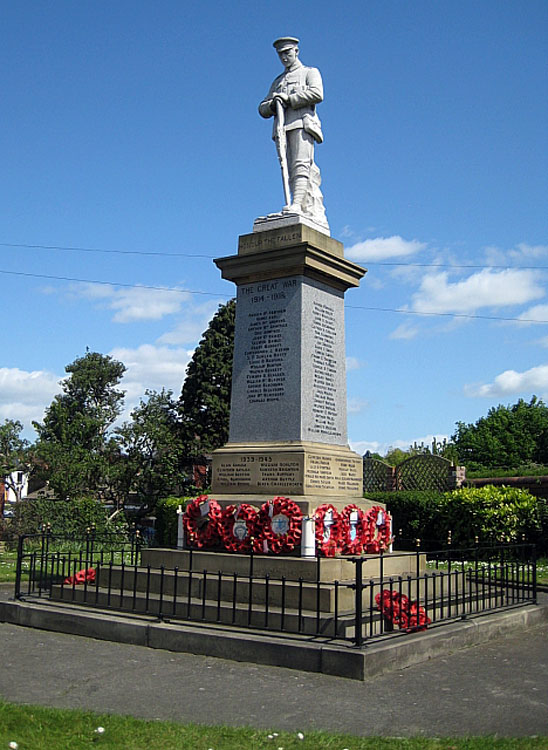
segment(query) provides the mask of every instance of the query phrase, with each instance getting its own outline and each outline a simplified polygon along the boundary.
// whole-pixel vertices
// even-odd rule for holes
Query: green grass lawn
[[[0,583],[7,582],[15,582],[17,555],[16,551],[9,551],[0,552]]]
[[[537,583],[543,585],[548,585],[548,558],[540,558],[537,562]],[[427,568],[430,573],[431,572],[438,570],[446,572],[448,568],[447,562],[441,561],[436,562],[432,561],[427,561]],[[465,562],[465,569],[475,570],[475,564],[474,560],[469,562]],[[452,570],[461,571],[461,562],[452,562]],[[487,564],[479,562],[480,574],[482,566]]]
[[[17,553],[15,550],[7,550],[0,553],[0,583],[15,582],[16,575]],[[116,552],[111,555],[110,553],[105,553],[104,564],[107,565],[110,561],[112,556],[112,564],[120,564],[122,560],[122,555]],[[27,557],[22,564],[22,582],[28,581],[28,572],[30,568],[30,561]],[[75,562],[71,563],[74,567]]]
[[[16,742],[18,750],[79,750],[83,748],[101,748],[113,750],[148,750],[155,748],[166,750],[281,750],[396,750],[548,750],[548,737],[504,738],[481,737],[471,738],[385,738],[373,737],[363,738],[325,732],[305,732],[303,737],[296,733],[256,730],[249,728],[210,727],[159,721],[148,721],[121,716],[96,714],[78,710],[63,710],[40,707],[15,705],[0,701],[0,749],[15,747]]]

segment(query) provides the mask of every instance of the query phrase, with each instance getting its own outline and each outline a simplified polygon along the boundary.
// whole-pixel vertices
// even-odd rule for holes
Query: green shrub
[[[367,499],[385,504],[393,519],[393,532],[402,540],[412,540],[419,538],[425,543],[434,542],[433,546],[441,546],[438,542],[436,523],[437,508],[442,498],[442,493],[428,490],[424,491],[373,492],[366,493]],[[396,540],[396,547],[400,549],[410,546]]]
[[[536,536],[536,542],[539,553],[543,555],[548,554],[548,500],[545,498],[537,498],[539,516],[540,518],[540,530]]]
[[[160,546],[171,547],[177,546],[177,510],[180,504],[185,508],[191,497],[177,497],[172,496],[158,500],[156,508],[156,523],[155,527],[156,531],[156,544]]]
[[[430,491],[375,492],[366,494],[368,499],[385,504],[393,519],[393,526],[396,537],[395,549],[407,549],[409,545],[405,540],[421,539],[423,549],[443,548],[447,545],[448,532],[451,531],[453,546],[472,546],[478,536],[480,543],[519,542],[524,538],[528,542],[536,543],[541,554],[546,551],[548,543],[548,505],[545,499],[535,497],[525,490],[515,488],[487,486],[479,488],[463,488],[445,493]]]
[[[524,538],[528,541],[537,541],[541,527],[541,503],[525,489],[487,485],[480,488],[461,488],[444,494],[437,509],[437,526],[438,534],[446,533],[449,528],[452,532],[453,544],[462,546],[473,545],[476,535],[481,543],[520,542]]]
[[[59,500],[47,498],[38,498],[17,503],[13,526],[16,533],[21,534],[33,534],[39,532],[42,526],[49,524],[53,534],[69,536],[80,536],[86,533],[86,529],[94,525],[97,536],[108,533],[126,534],[128,530],[128,525],[123,514],[118,514],[112,521],[108,520],[109,512],[102,503],[93,498],[86,497],[70,500]]]

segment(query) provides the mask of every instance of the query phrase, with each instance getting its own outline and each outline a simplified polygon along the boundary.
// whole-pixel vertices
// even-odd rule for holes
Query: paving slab
[[[451,736],[484,735],[517,736],[548,735],[548,631],[545,623],[457,652],[361,682],[316,673],[300,672],[278,667],[235,662],[209,656],[178,653],[5,624],[0,625],[0,695],[7,700],[20,703],[79,708],[130,715],[144,718],[298,731],[321,729],[361,735],[405,736]]]

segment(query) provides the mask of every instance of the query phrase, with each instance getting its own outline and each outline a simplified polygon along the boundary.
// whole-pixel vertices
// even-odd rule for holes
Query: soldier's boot
[[[288,212],[295,213],[302,213],[304,209],[302,205],[305,199],[308,185],[308,176],[295,176],[292,193],[292,203],[288,208]]]

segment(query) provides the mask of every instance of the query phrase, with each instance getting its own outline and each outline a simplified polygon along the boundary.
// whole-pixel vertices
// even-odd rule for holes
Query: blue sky
[[[128,411],[149,388],[168,387],[179,393],[189,357],[216,306],[233,295],[233,285],[222,280],[211,258],[236,253],[238,235],[251,231],[254,217],[279,209],[284,201],[268,123],[257,114],[257,105],[281,69],[271,42],[284,34],[300,37],[302,62],[321,68],[326,98],[319,108],[326,140],[316,151],[331,234],[344,242],[347,256],[369,268],[360,288],[345,295],[350,442],[360,452],[451,434],[457,421],[475,422],[490,406],[548,394],[548,3],[544,0],[367,0],[363,2],[222,2],[20,0],[0,5],[0,88],[2,95],[0,210],[0,272],[4,333],[0,364],[0,418],[40,419],[67,365],[88,348],[120,358],[128,368],[124,383]]]

